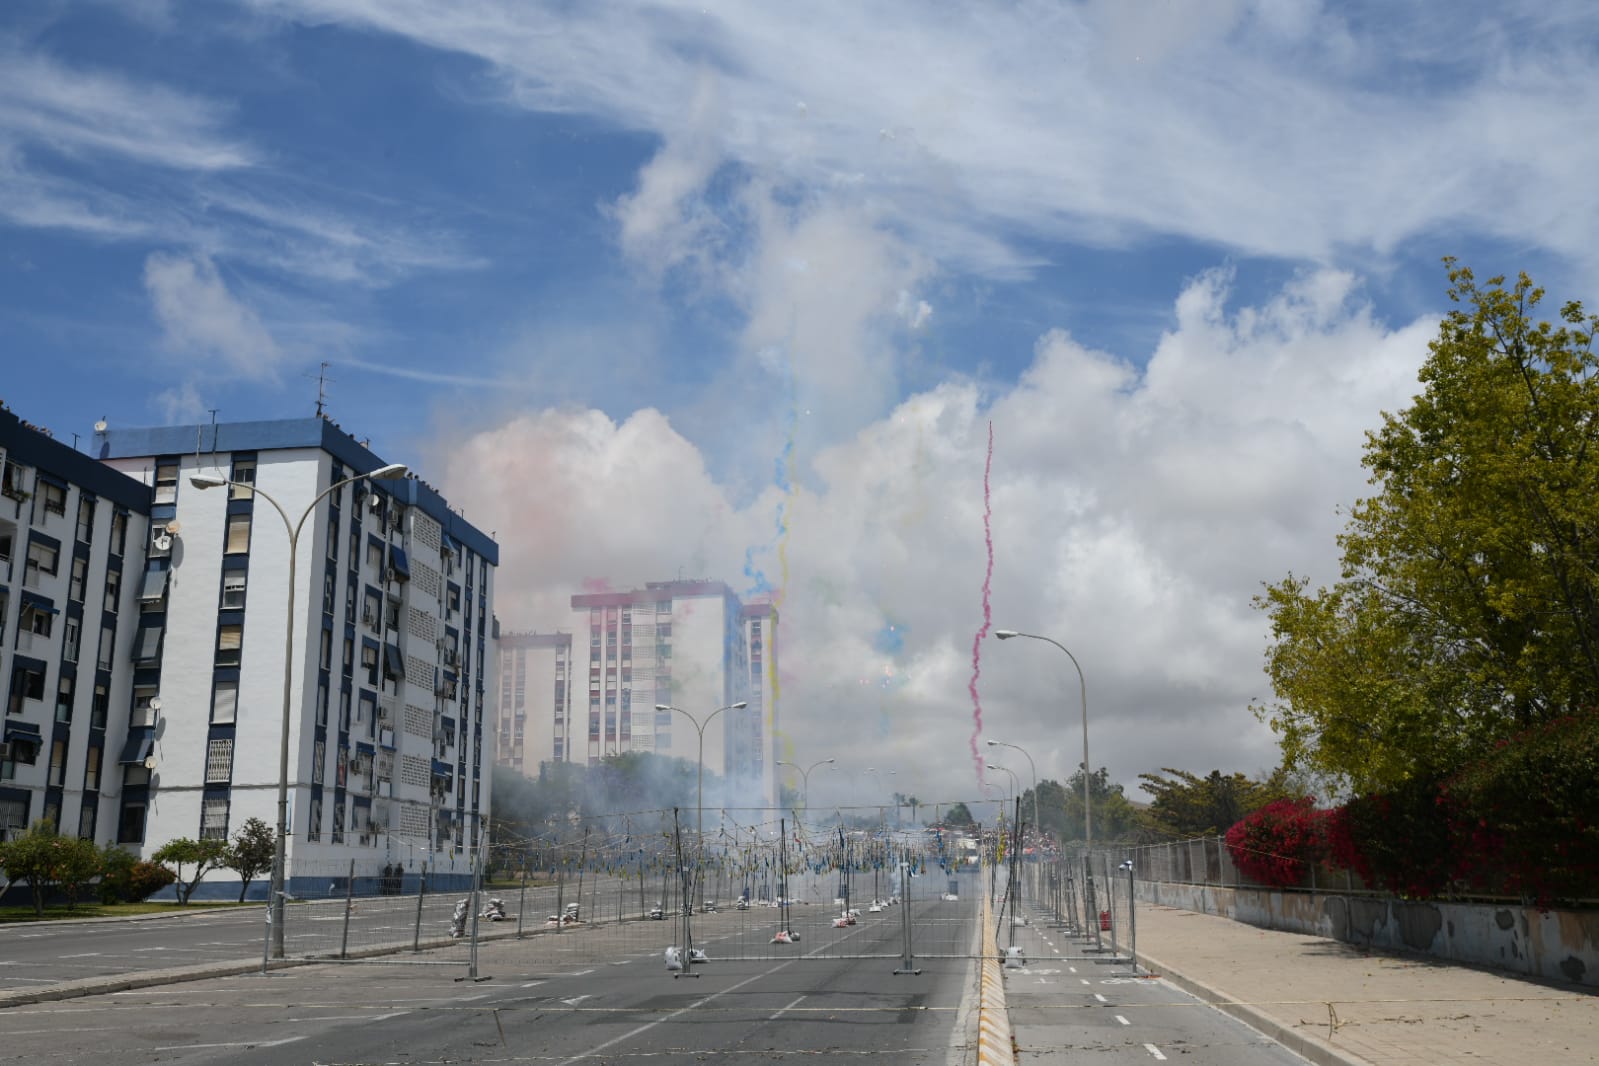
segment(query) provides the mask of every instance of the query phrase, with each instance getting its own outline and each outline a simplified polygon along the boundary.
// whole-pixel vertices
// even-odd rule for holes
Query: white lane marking
[[[65,955],[57,957],[62,960],[84,958],[98,957],[103,953],[97,952],[82,953]]]
[[[769,1020],[777,1020],[779,1016],[796,1006],[806,998],[806,995],[801,995],[790,1003],[773,1014],[769,1016]]]
[[[590,1058],[611,1047],[628,1040],[700,1007],[705,1004],[773,974],[792,964],[794,959],[776,965],[763,973],[754,975],[727,988],[709,995],[651,1022],[646,1023],[578,1055],[563,1061],[559,1066],[567,1066]]]
[[[484,993],[478,995],[466,997],[460,997],[452,1002],[471,1002],[483,999],[488,998],[489,993]]]
[[[1167,1058],[1154,1044],[1146,1043],[1143,1046],[1155,1059],[1163,1061]]]
[[[1091,983],[1089,979],[1080,978],[1081,983],[1084,985],[1090,985]]]
[[[546,983],[542,980],[535,980],[524,983],[519,986],[522,988],[531,988]]]
[[[576,996],[562,999],[561,1002],[569,1006],[574,1006],[586,999],[593,998],[592,994],[583,994]]]
[[[1095,992],[1095,998],[1103,1003],[1108,1001],[1104,995]]]
[[[1074,967],[1068,967],[1069,971],[1072,973],[1076,973],[1077,969]]]
[[[267,1048],[280,1046],[305,1039],[305,1036],[296,1036],[274,1041],[215,1043],[203,1044],[162,1046],[151,1049],[157,1051],[210,1049],[217,1048]]]
[[[1129,1020],[1123,1016],[1119,1015],[1114,1015],[1115,1019],[1122,1025],[1130,1025]]]

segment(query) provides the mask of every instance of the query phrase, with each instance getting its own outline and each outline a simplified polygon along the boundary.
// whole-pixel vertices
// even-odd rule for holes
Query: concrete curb
[[[982,914],[981,966],[978,1017],[978,1066],[1014,1066],[1016,1055],[1006,1000],[1002,970],[995,934],[991,926],[991,903],[985,896]]]
[[[1221,1011],[1249,1025],[1270,1039],[1318,1066],[1378,1066],[1367,1059],[1335,1046],[1328,1041],[1307,1032],[1284,1024],[1252,1004],[1238,1001],[1202,982],[1187,976],[1145,953],[1137,953],[1134,961],[1153,975],[1164,979]]]
[[[136,971],[121,974],[89,978],[36,989],[0,991],[0,1009],[39,1003],[113,993],[135,989],[262,972],[261,959],[210,964],[160,970]],[[269,962],[268,969],[273,970],[305,965],[324,960],[300,959],[286,959]]]

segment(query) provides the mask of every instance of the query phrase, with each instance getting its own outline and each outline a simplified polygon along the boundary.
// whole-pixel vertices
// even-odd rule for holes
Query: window
[[[27,559],[25,567],[25,586],[38,587],[41,575],[55,575],[58,571],[59,549],[41,542],[34,541],[29,544]]]
[[[111,554],[124,555],[128,518],[125,512],[118,511],[113,515]]]
[[[84,781],[84,791],[94,791],[98,789],[99,784],[102,750],[98,747],[87,748]]]
[[[118,843],[131,844],[143,843],[146,809],[144,803],[129,803],[123,807],[118,829]]]
[[[367,684],[375,687],[378,683],[377,669],[378,665],[378,650],[374,645],[363,645],[361,656],[361,666],[366,675]]]
[[[200,832],[200,839],[226,840],[229,808],[229,800],[225,797],[206,796],[202,802],[202,816]]]
[[[35,606],[30,609],[25,606],[25,613],[27,617],[26,630],[36,636],[47,638],[52,634],[54,614],[43,606]]]
[[[75,681],[73,677],[64,675],[58,679],[58,691],[55,718],[57,722],[70,722],[72,715]]]
[[[347,732],[350,727],[351,701],[351,693],[346,690],[341,690],[340,697],[340,707],[339,728],[341,732]]]
[[[105,612],[116,613],[118,609],[118,602],[120,598],[120,583],[121,575],[119,570],[108,570],[105,576],[103,605]]]
[[[214,738],[208,742],[205,782],[209,784],[226,784],[230,779],[234,740],[230,738]]]
[[[330,572],[324,575],[324,588],[322,606],[323,613],[330,615],[334,612],[335,596],[336,577],[334,573]]]
[[[253,487],[256,477],[256,461],[252,459],[235,459],[233,463],[230,490],[230,499],[253,499]]]
[[[63,661],[69,663],[77,663],[79,655],[81,623],[80,619],[69,617],[65,623],[63,654]]]
[[[321,838],[322,806],[321,796],[313,797],[309,805],[309,816],[306,839],[311,842],[319,842]]]
[[[48,786],[54,788],[61,787],[64,783],[65,768],[67,753],[66,740],[57,740],[52,743],[48,777]]]
[[[251,516],[247,514],[229,515],[227,524],[225,554],[242,554],[248,552],[250,535]]]
[[[343,798],[338,798],[335,803],[332,830],[331,843],[339,844],[344,842],[344,818],[345,806]]]
[[[382,602],[380,595],[374,590],[368,590],[364,598],[362,612],[362,621],[372,632],[379,632],[381,628]]]
[[[47,514],[65,515],[67,495],[67,491],[63,486],[41,480],[38,484],[44,509]]]
[[[317,785],[322,784],[324,779],[325,741],[317,739],[314,744],[312,771],[312,784]],[[313,822],[319,822],[321,818],[315,818]]]
[[[327,670],[331,668],[332,632],[324,628],[320,633],[319,656],[320,669]]]
[[[103,626],[97,653],[97,667],[102,670],[111,670],[113,663],[115,630],[110,626]]]
[[[238,681],[218,681],[215,686],[211,718],[212,724],[231,724],[236,721],[238,686]]]
[[[91,720],[90,725],[92,729],[105,729],[109,705],[108,686],[103,683],[97,683],[94,688],[91,706]]]
[[[325,683],[318,685],[316,705],[316,721],[319,726],[325,726],[327,722],[328,700],[328,689]]]
[[[153,668],[161,666],[162,646],[164,636],[164,626],[158,623],[142,625],[138,631],[134,656],[135,666],[139,668]]]
[[[219,627],[216,660],[216,666],[236,666],[240,664],[242,640],[242,624],[228,624]]]
[[[157,710],[156,703],[158,692],[156,686],[136,686],[133,696],[133,707],[129,722],[130,728],[149,727],[156,725]]]
[[[13,532],[8,531],[0,532],[0,562],[9,562],[12,558],[14,538]]]
[[[159,504],[170,504],[176,501],[179,467],[176,460],[159,461],[156,466],[154,503]]]
[[[246,572],[242,570],[231,570],[223,573],[220,608],[225,609],[242,609],[245,605],[245,596],[247,580]]]
[[[92,802],[85,802],[80,811],[80,820],[78,833],[79,839],[93,841],[95,832],[97,817],[97,805]]]
[[[327,558],[331,561],[337,559],[339,543],[339,525],[335,514],[330,519],[326,542],[327,546]]]
[[[366,556],[368,566],[377,571],[381,571],[384,567],[384,552],[381,544],[374,541],[368,541]]]
[[[341,666],[341,671],[344,677],[348,678],[353,676],[354,656],[354,643],[352,637],[346,636],[343,640],[343,652]]]
[[[85,592],[88,560],[83,558],[73,558],[69,587],[69,599],[75,602],[83,603]]]
[[[85,496],[80,498],[77,521],[76,538],[79,542],[87,544],[92,542],[93,524],[96,503],[93,498]]]

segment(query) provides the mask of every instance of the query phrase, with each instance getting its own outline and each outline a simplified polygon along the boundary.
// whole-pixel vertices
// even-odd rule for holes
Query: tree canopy
[[[1256,598],[1273,626],[1266,663],[1277,701],[1255,709],[1281,737],[1286,764],[1326,773],[1362,791],[1445,774],[1519,732],[1599,701],[1599,459],[1599,365],[1591,348],[1597,320],[1574,301],[1561,307],[1558,324],[1534,320],[1545,293],[1522,274],[1511,286],[1498,276],[1479,286],[1471,271],[1446,259],[1454,308],[1444,319],[1420,374],[1423,393],[1368,434],[1363,461],[1376,492],[1354,505],[1341,538],[1342,577],[1329,589],[1290,574]]]
[[[1276,799],[1289,798],[1280,772],[1264,781],[1254,780],[1241,773],[1224,774],[1217,769],[1202,777],[1184,770],[1163,767],[1161,773],[1140,773],[1143,790],[1154,798],[1150,806],[1140,814],[1140,824],[1152,835],[1162,838],[1183,838],[1224,833],[1237,822]]]

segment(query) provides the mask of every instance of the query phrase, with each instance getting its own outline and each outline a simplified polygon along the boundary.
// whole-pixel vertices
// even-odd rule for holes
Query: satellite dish
[[[157,712],[161,709],[162,703],[160,696],[153,696],[149,701],[149,706],[151,710]]]
[[[180,521],[175,518],[166,523],[165,529],[167,534],[174,536],[178,535],[181,531],[182,526]]]
[[[154,546],[161,551],[166,551],[170,549],[172,545],[172,538],[168,535],[162,535],[154,539]]]
[[[102,419],[94,423],[94,429],[96,433],[103,433],[108,429],[108,424],[106,420]]]
[[[153,771],[156,767],[157,761],[154,755],[150,755],[144,761],[143,766],[148,771]]]

